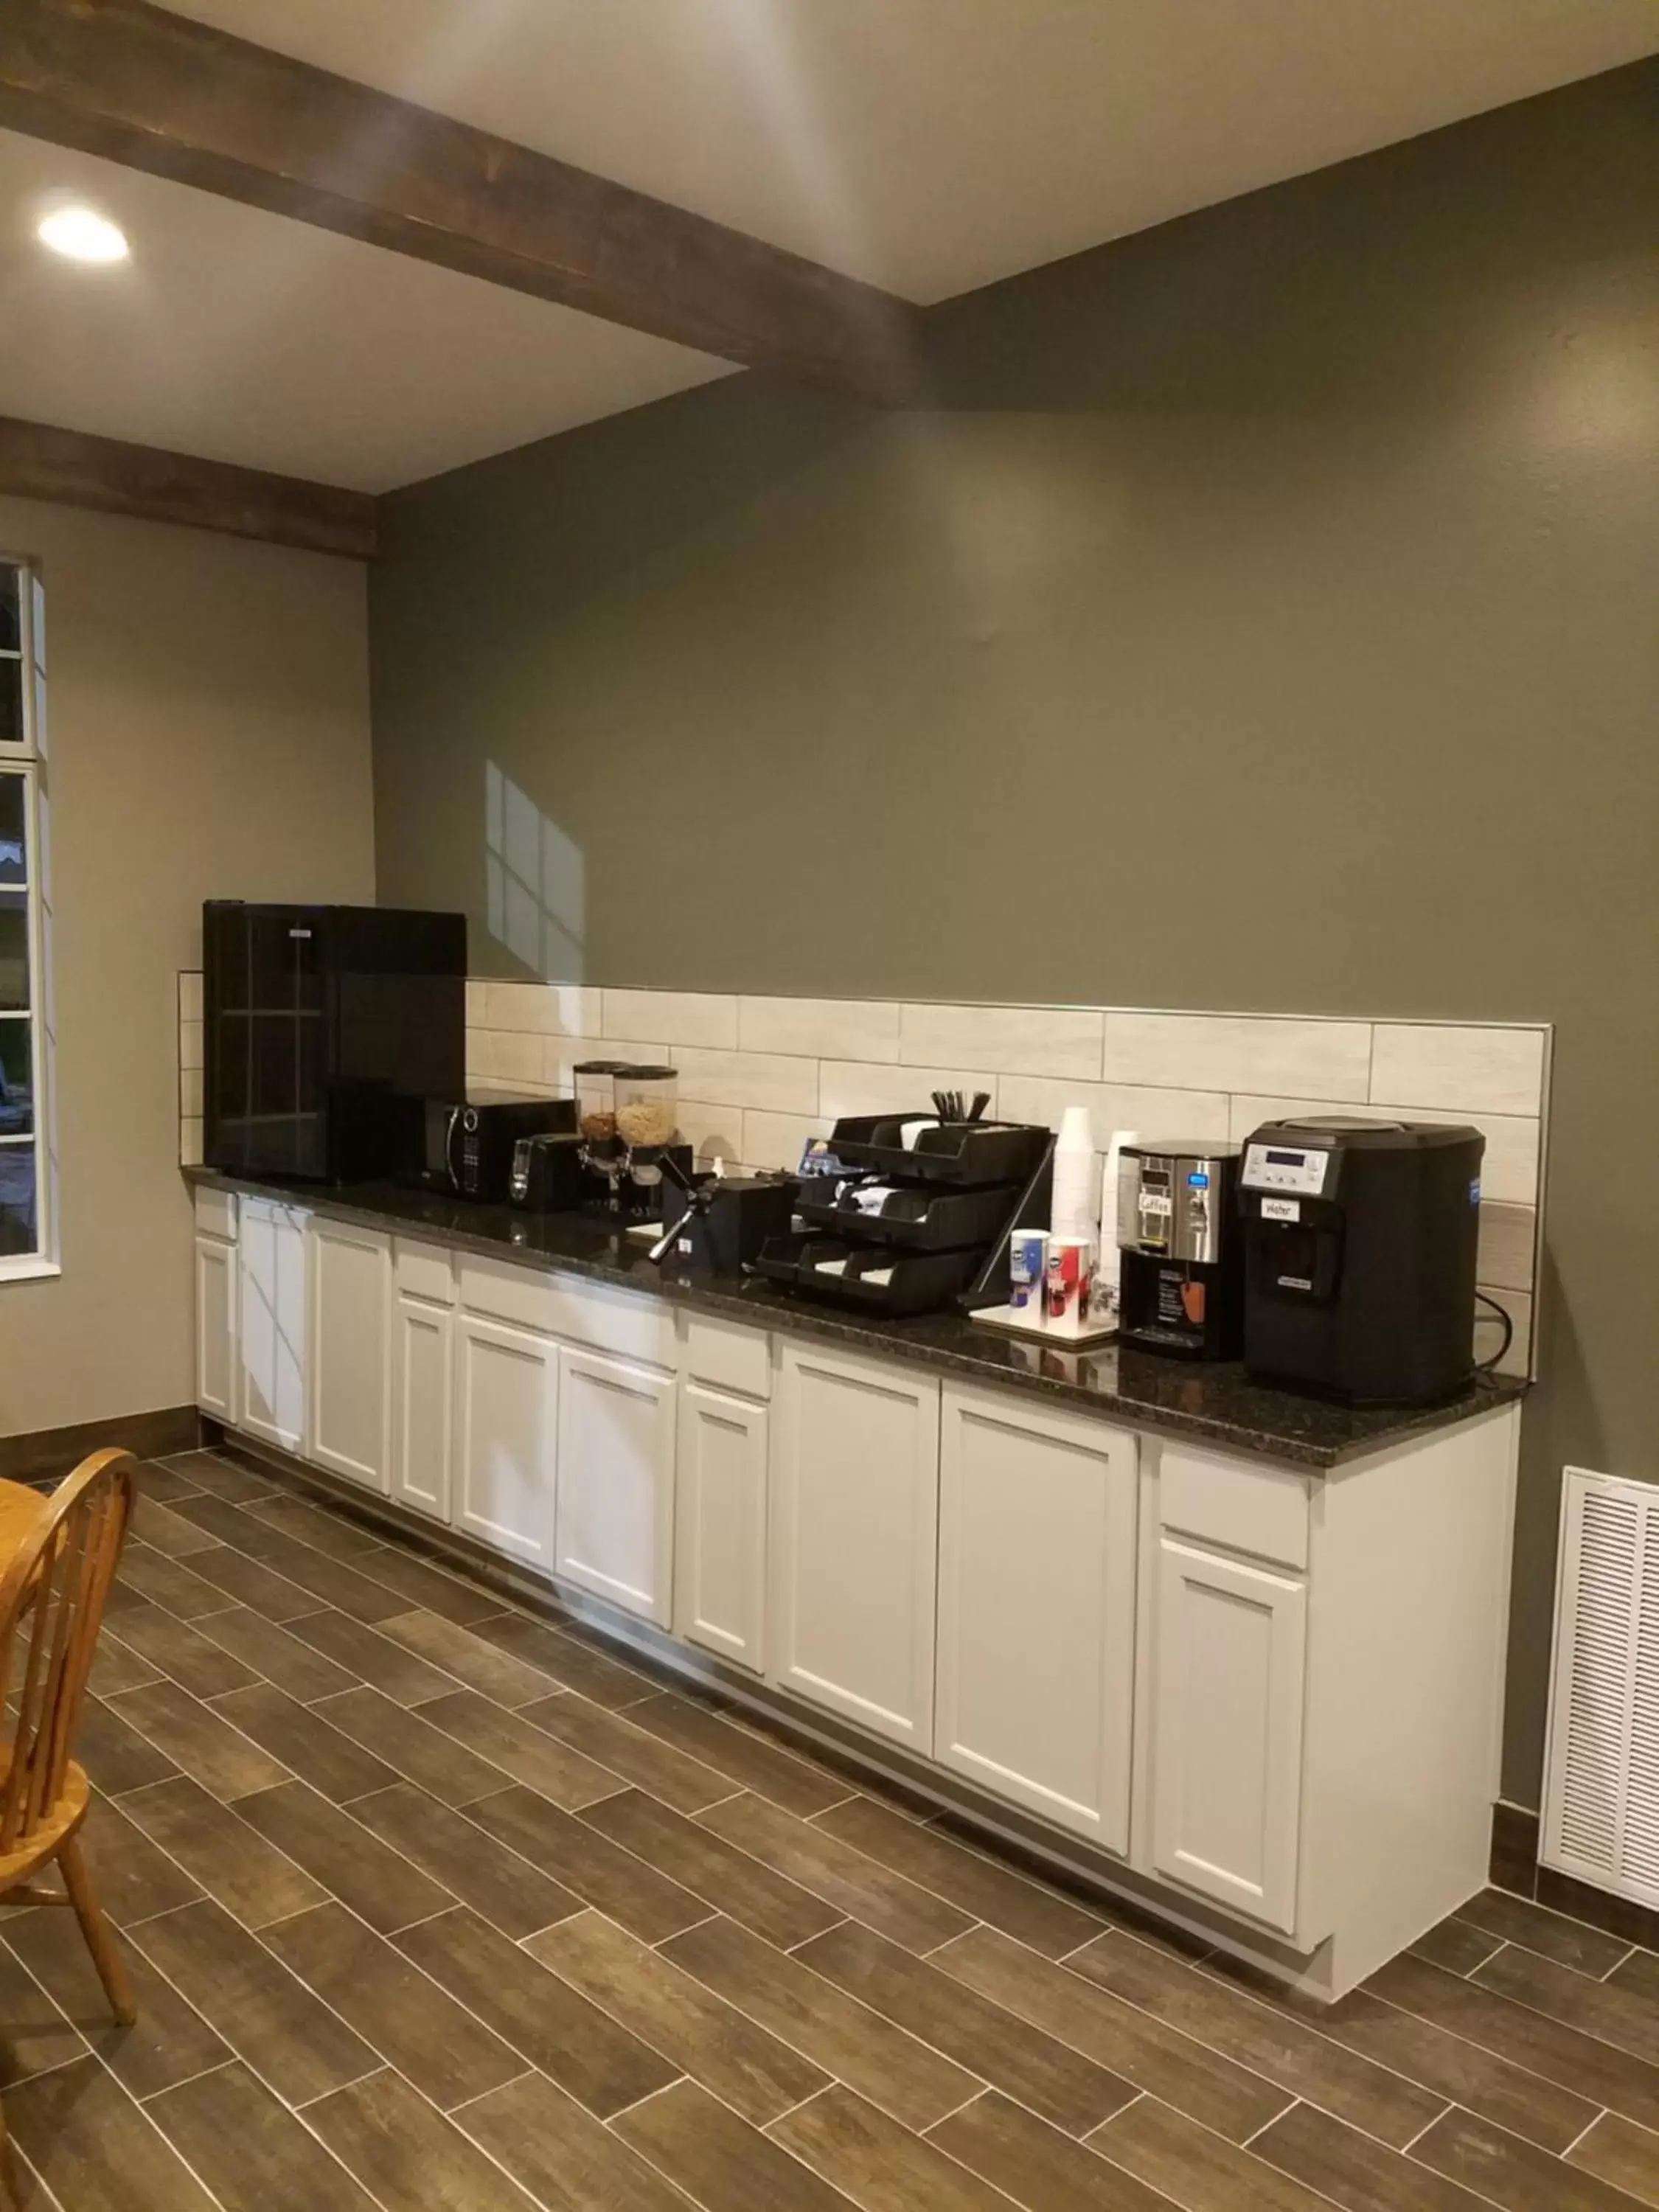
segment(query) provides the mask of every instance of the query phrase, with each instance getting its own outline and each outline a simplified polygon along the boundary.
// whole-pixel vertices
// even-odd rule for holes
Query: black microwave
[[[536,1098],[479,1085],[459,1099],[431,1097],[417,1102],[407,1170],[422,1185],[483,1202],[507,1203],[514,1148],[520,1139],[540,1133],[575,1133],[578,1106],[574,1099]]]

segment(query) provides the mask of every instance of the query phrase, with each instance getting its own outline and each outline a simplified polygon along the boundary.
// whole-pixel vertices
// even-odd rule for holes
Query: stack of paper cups
[[[1115,1130],[1111,1134],[1102,1181],[1101,1200],[1101,1245],[1097,1278],[1101,1302],[1105,1311],[1115,1315],[1119,1296],[1121,1257],[1117,1239],[1118,1185],[1122,1148],[1139,1141],[1133,1131]]]
[[[1102,1225],[1096,1210],[1098,1191],[1096,1178],[1096,1157],[1089,1109],[1083,1106],[1069,1106],[1064,1109],[1054,1162],[1050,1231],[1057,1238],[1085,1239],[1097,1249]]]

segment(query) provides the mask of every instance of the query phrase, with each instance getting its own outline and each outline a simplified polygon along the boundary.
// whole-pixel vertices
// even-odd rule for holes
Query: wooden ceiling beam
[[[376,501],[368,495],[0,416],[0,493],[216,531],[357,559],[371,559],[376,551]]]
[[[916,309],[890,295],[730,228],[489,133],[139,0],[4,0],[0,9],[0,125],[567,306],[725,359],[877,399],[896,400],[908,390]]]

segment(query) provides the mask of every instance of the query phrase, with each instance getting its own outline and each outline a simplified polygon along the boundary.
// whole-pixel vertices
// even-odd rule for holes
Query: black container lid
[[[635,1079],[659,1080],[678,1078],[678,1069],[671,1066],[647,1064],[616,1063],[613,1067],[616,1073],[627,1075]]]
[[[623,1061],[612,1060],[592,1060],[573,1065],[572,1077],[586,1074],[605,1075],[635,1072],[630,1064]]]

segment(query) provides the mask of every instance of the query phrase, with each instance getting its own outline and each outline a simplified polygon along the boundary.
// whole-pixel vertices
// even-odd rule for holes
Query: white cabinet
[[[599,1596],[666,1627],[671,1618],[675,1467],[675,1382],[673,1377],[605,1354],[566,1347],[560,1352],[556,1573]]]
[[[456,1319],[451,1309],[398,1291],[392,1311],[391,1494],[394,1501],[447,1523],[452,1515],[452,1389]]]
[[[196,1403],[201,1411],[230,1427],[238,1419],[237,1271],[236,1246],[231,1242],[198,1231],[194,1242],[196,1346]]]
[[[676,1634],[757,1674],[763,1669],[767,1534],[768,1408],[690,1381],[681,1385],[676,1486]]]
[[[1134,1439],[1093,1419],[1039,1410],[1006,1398],[947,1387],[944,1392],[940,1449],[937,1708],[934,1757],[979,1784],[1121,1854],[1128,1849],[1133,1688],[1138,1456]]]
[[[307,1217],[303,1211],[283,1203],[244,1195],[240,1201],[238,1255],[238,1322],[240,1425],[251,1434],[293,1452],[305,1449],[307,1421]]]
[[[793,1343],[784,1348],[773,1406],[769,1678],[779,1686],[926,1755],[933,1744],[935,1581],[938,1556],[939,1383],[894,1365],[846,1358]]]
[[[1302,1792],[1306,1592],[1303,1578],[1211,1552],[1164,1532],[1159,1540],[1152,1697],[1153,1860],[1158,1872],[1283,1931],[1296,1929]]]
[[[559,1378],[558,1347],[549,1339],[526,1328],[462,1311],[454,1319],[453,1516],[455,1525],[485,1543],[550,1571],[553,1565],[555,1483]]]
[[[309,1337],[310,1457],[330,1472],[384,1494],[391,1488],[391,1311],[392,1291],[390,1237],[386,1233],[327,1218],[313,1218],[310,1228]]]

